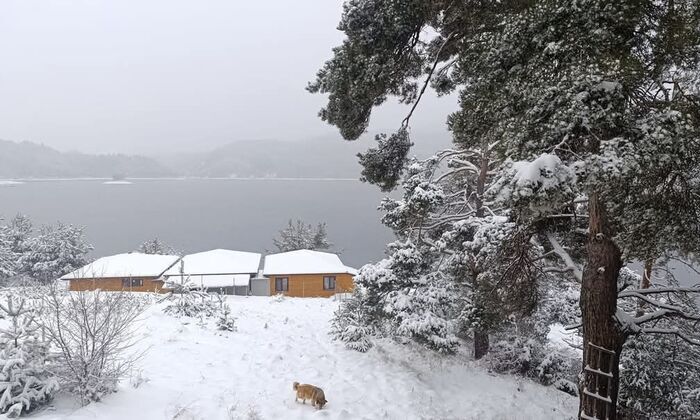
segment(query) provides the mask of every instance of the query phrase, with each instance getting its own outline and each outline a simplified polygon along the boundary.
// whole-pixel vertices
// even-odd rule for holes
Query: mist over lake
[[[272,239],[290,218],[298,218],[310,223],[327,222],[329,239],[346,264],[358,267],[368,262],[381,259],[385,244],[392,240],[394,234],[379,222],[381,215],[376,209],[383,195],[376,187],[353,180],[306,180],[162,179],[158,180],[136,180],[129,184],[106,184],[100,180],[32,181],[16,184],[0,185],[0,215],[6,219],[18,213],[29,215],[35,224],[60,222],[86,226],[86,239],[96,247],[91,256],[96,257],[134,250],[144,241],[157,237],[185,254],[218,247],[248,251],[274,250]]]

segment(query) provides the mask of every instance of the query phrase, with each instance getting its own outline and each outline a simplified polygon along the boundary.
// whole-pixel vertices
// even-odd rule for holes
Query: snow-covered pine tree
[[[272,240],[278,252],[285,252],[304,249],[315,250],[325,250],[330,248],[332,244],[328,242],[325,223],[319,223],[316,228],[300,220],[293,221],[290,219],[287,226],[279,232],[278,236]]]
[[[361,352],[367,352],[373,345],[372,336],[376,335],[376,330],[379,317],[372,313],[376,310],[376,306],[369,303],[364,288],[356,284],[350,297],[339,306],[331,322],[331,336],[335,339],[344,342],[347,348]]]
[[[697,0],[663,2],[628,0],[612,2],[597,0],[543,1],[490,4],[415,0],[347,0],[339,29],[348,35],[308,89],[328,95],[328,103],[319,116],[338,127],[346,139],[357,139],[367,128],[372,109],[394,94],[413,107],[395,138],[399,140],[430,81],[439,94],[459,89],[460,109],[448,118],[456,143],[468,149],[489,140],[494,158],[507,159],[499,170],[501,188],[496,195],[510,219],[522,229],[545,228],[550,220],[572,212],[578,200],[586,200],[586,243],[580,301],[584,342],[613,351],[613,376],[617,378],[618,360],[627,336],[644,332],[681,333],[680,329],[660,330],[649,326],[669,314],[681,319],[693,317],[679,310],[659,311],[637,318],[618,311],[617,281],[624,259],[647,258],[650,249],[685,254],[698,251],[700,199],[700,109],[698,91],[700,4]],[[407,148],[385,147],[393,153],[372,153],[372,168],[385,168],[388,180],[395,179],[396,162],[405,161]],[[616,407],[618,382],[597,387],[589,381],[581,385]],[[581,411],[588,416],[600,415],[605,406],[582,392]],[[657,303],[658,290],[641,292],[627,291],[621,297],[635,293]],[[578,275],[576,268],[564,261],[567,271]],[[552,251],[571,261],[562,248]],[[422,86],[415,79],[425,74]],[[382,173],[371,178],[382,182]]]
[[[20,258],[27,250],[27,242],[32,231],[32,225],[30,220],[24,215],[18,214],[6,224],[0,226],[0,280],[12,278],[21,273],[21,265],[17,262]]]
[[[88,263],[87,254],[93,247],[84,240],[84,228],[65,224],[59,223],[55,225],[45,225],[40,228],[37,236],[31,238],[26,241],[26,250],[19,258],[20,272],[43,284],[47,284],[57,279],[62,275],[79,268]]]
[[[328,241],[326,223],[324,222],[318,224],[314,233],[313,239],[312,244],[313,242],[313,250],[325,250],[330,249],[333,244]]]
[[[540,276],[537,257],[541,251],[530,239],[531,233],[515,230],[515,224],[496,214],[482,201],[489,164],[484,157],[484,151],[448,150],[424,161],[413,160],[405,167],[402,188],[402,199],[385,198],[380,207],[385,213],[382,222],[392,229],[400,240],[387,246],[388,257],[376,264],[364,266],[355,280],[362,292],[355,295],[341,307],[334,321],[334,336],[352,345],[361,338],[360,349],[366,349],[367,335],[382,331],[411,337],[435,349],[451,353],[457,346],[456,333],[463,332],[474,335],[474,356],[481,357],[488,351],[489,334],[496,330],[512,316],[527,316],[537,307]]]
[[[11,243],[7,235],[6,236],[5,226],[0,226],[0,281],[4,281],[16,274],[17,267],[16,260],[16,256],[12,250]]]
[[[37,332],[38,327],[34,319],[34,311],[25,299],[19,298],[10,294],[5,302],[0,303],[0,310],[5,318],[9,319],[9,326],[0,330],[0,413],[6,413],[10,417],[15,417],[33,410],[49,401],[54,393],[58,388],[58,383],[47,368],[48,350],[48,343],[41,340]]]
[[[180,255],[174,248],[163,242],[159,238],[155,238],[150,240],[146,241],[140,245],[137,251],[146,254],[172,255]]]
[[[226,303],[221,303],[219,310],[219,315],[216,322],[217,328],[222,331],[227,331],[232,332],[236,331],[235,318],[231,315],[231,311],[230,306]]]
[[[33,231],[33,225],[28,216],[22,214],[18,214],[10,220],[7,226],[7,232],[10,242],[12,251],[17,255],[21,255],[27,251],[28,247],[27,243],[30,238]]]

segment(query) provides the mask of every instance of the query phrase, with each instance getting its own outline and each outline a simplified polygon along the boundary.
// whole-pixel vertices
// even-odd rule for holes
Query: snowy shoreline
[[[135,181],[175,181],[198,180],[207,180],[224,181],[228,180],[235,181],[345,181],[360,181],[356,178],[308,178],[286,177],[131,177],[124,180],[120,180],[116,181],[111,178],[89,177],[70,177],[68,178],[14,178],[0,179],[0,185],[17,185],[30,182],[58,182],[81,181],[101,181],[105,183],[113,183]]]

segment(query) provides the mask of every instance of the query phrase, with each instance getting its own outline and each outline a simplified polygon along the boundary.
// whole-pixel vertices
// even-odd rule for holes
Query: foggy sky
[[[318,119],[317,112],[325,101],[324,96],[308,94],[304,88],[344,36],[336,28],[341,12],[342,0],[272,0],[260,1],[210,0],[3,0],[0,4],[0,139],[37,141],[59,149],[100,153],[123,152],[150,154],[207,149],[236,140],[267,139],[296,140],[314,137],[337,136],[337,130]],[[445,115],[456,106],[454,98],[438,99],[432,96],[425,99],[413,120],[414,132],[444,132]],[[407,109],[392,100],[373,116],[371,130],[397,128]]]

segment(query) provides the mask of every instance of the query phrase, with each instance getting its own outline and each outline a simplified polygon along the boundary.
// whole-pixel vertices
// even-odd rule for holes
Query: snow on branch
[[[662,287],[639,289],[626,290],[618,294],[618,298],[633,297],[639,297],[638,295],[660,294],[663,293],[700,293],[700,285],[696,285],[691,287]]]
[[[700,345],[700,338],[691,336],[687,331],[678,328],[670,327],[657,327],[657,322],[664,319],[677,318],[692,321],[700,321],[700,314],[686,307],[676,305],[653,298],[648,295],[663,293],[700,293],[700,287],[660,287],[646,289],[626,290],[619,293],[618,298],[637,298],[654,309],[649,312],[632,316],[619,307],[616,313],[616,319],[620,324],[622,332],[633,335],[642,334],[663,334],[674,335],[691,344]],[[644,326],[652,322],[652,326]]]
[[[685,332],[676,328],[641,328],[639,333],[650,334],[663,334],[674,335],[680,338],[688,343],[693,345],[700,346],[700,340],[691,336]]]
[[[565,264],[565,268],[561,270],[555,269],[552,270],[548,269],[544,270],[546,271],[571,272],[574,276],[578,282],[582,282],[582,271],[575,263],[572,258],[569,254],[563,247],[552,233],[548,232],[546,236],[553,248],[554,253],[560,257]]]

